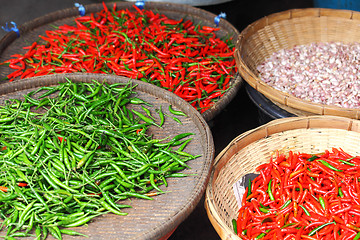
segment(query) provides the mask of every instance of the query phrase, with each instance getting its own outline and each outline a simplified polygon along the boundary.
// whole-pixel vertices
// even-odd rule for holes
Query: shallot
[[[360,73],[359,69],[360,53],[360,43],[353,43],[331,42],[329,43],[314,43],[306,45],[299,45],[295,46],[291,49],[283,49],[273,54],[257,67],[261,80],[276,89],[290,94],[301,99],[321,104],[330,105],[346,108],[360,108]]]

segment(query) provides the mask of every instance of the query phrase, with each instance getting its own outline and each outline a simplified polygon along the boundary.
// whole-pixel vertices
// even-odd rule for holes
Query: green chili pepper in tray
[[[181,133],[171,138],[155,139],[145,133],[151,126],[160,128],[166,119],[160,108],[159,112],[160,118],[159,123],[150,114],[151,104],[139,98],[132,97],[135,88],[129,84],[101,84],[96,82],[90,83],[74,83],[69,80],[54,87],[48,86],[28,94],[24,101],[12,100],[0,108],[0,143],[2,147],[0,153],[1,174],[0,183],[0,211],[4,219],[2,227],[7,228],[7,238],[19,236],[28,236],[33,229],[39,238],[45,238],[49,234],[60,240],[63,234],[74,235],[84,235],[76,231],[65,229],[83,225],[100,215],[108,213],[120,215],[128,215],[123,209],[132,205],[119,204],[119,200],[130,198],[138,198],[146,200],[153,200],[153,196],[166,193],[167,177],[185,177],[191,175],[177,172],[190,166],[186,163],[200,156],[182,151],[191,140],[192,133]],[[52,97],[45,101],[37,100],[35,94]],[[140,104],[136,110],[128,108],[134,104]],[[120,104],[125,99],[124,104]]]

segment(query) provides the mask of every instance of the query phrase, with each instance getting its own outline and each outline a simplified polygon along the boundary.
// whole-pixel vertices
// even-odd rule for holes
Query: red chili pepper
[[[238,225],[238,232],[248,231],[247,237],[253,239],[259,234],[259,230],[254,230],[255,226],[260,226],[264,234],[264,239],[271,239],[275,236],[286,238],[279,233],[294,234],[293,238],[322,239],[320,240],[351,238],[359,231],[360,209],[359,197],[358,175],[357,171],[347,171],[353,167],[339,161],[343,159],[355,158],[344,152],[336,149],[332,150],[318,156],[334,166],[343,169],[342,174],[338,174],[321,163],[307,160],[313,156],[309,154],[296,154],[289,152],[288,158],[276,151],[274,159],[256,168],[261,174],[251,182],[251,195],[243,197],[242,206],[239,211],[244,213],[245,209],[250,212],[245,221]],[[275,225],[264,223],[264,219],[278,223]],[[269,200],[269,187],[274,198],[273,202]],[[272,221],[269,212],[276,212],[276,216]],[[316,227],[333,222],[337,223],[327,225],[318,229]],[[272,234],[265,234],[264,229],[270,229]],[[290,198],[291,204],[283,206]],[[313,236],[307,236],[311,231],[315,231]],[[299,229],[293,233],[295,224]],[[269,185],[269,179],[273,180],[273,184]],[[250,206],[249,199],[257,199],[256,201],[252,200]],[[338,194],[341,187],[343,194]],[[285,227],[289,223],[294,225]]]
[[[5,61],[15,71],[8,75],[9,80],[56,73],[84,71],[98,73],[111,73],[136,79],[141,79],[174,92],[202,112],[211,107],[230,87],[229,82],[236,73],[236,67],[233,55],[234,47],[230,47],[232,39],[224,41],[216,37],[214,33],[220,29],[207,26],[195,26],[191,20],[171,19],[162,14],[155,13],[149,10],[141,10],[134,5],[134,11],[127,9],[116,11],[116,4],[111,10],[103,3],[103,10],[86,16],[75,18],[75,25],[62,25],[56,30],[46,31],[44,36],[40,36],[44,44],[33,42],[31,46],[25,47],[27,53],[11,55],[12,59]],[[197,93],[195,97],[181,89],[180,85],[195,88]],[[114,16],[120,17],[122,21],[114,20]],[[34,69],[32,72],[27,69]]]
[[[23,187],[25,187],[29,185],[26,183],[20,182],[19,181],[18,186]]]

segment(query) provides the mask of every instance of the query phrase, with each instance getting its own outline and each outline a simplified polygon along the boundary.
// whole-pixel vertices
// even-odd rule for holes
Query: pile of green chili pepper
[[[104,9],[96,14],[92,13],[88,16],[76,17],[73,26],[64,25],[55,30],[47,31],[45,36],[40,36],[41,41],[35,42],[30,46],[24,48],[28,51],[24,54],[14,54],[12,59],[3,62],[15,70],[6,77],[11,81],[17,78],[22,78],[59,73],[84,72],[114,74],[148,82],[173,92],[188,102],[199,111],[203,112],[210,108],[229,89],[229,83],[237,71],[233,54],[235,49],[231,38],[225,39],[218,38],[215,33],[221,29],[200,25],[196,25],[190,20],[173,20],[162,14],[149,10],[141,10],[134,6],[134,10],[125,9],[117,10],[115,4],[113,9],[108,9],[104,3]]]
[[[3,220],[1,227],[6,233],[6,239],[36,235],[37,239],[44,239],[50,234],[60,240],[63,234],[78,235],[82,234],[66,228],[84,225],[97,216],[107,213],[126,215],[124,209],[132,206],[121,204],[121,200],[129,198],[153,199],[153,196],[165,193],[160,187],[167,184],[167,178],[188,176],[178,171],[188,168],[187,161],[198,158],[183,150],[191,140],[192,133],[183,133],[168,139],[156,139],[146,133],[150,126],[162,127],[167,115],[157,108],[158,119],[151,115],[151,104],[135,96],[132,84],[116,83],[111,85],[94,81],[90,83],[75,83],[69,80],[54,86],[44,86],[24,96],[24,100],[10,100],[0,108],[0,216]],[[171,107],[171,114],[166,114],[176,119],[172,114],[183,114]],[[138,106],[138,110],[129,106]]]

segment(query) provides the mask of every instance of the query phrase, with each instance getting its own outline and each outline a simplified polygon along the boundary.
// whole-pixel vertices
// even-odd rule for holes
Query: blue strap
[[[3,26],[2,25],[2,29],[6,31],[6,32],[10,32],[12,31],[16,32],[18,37],[20,37],[20,33],[18,28],[17,27],[16,23],[12,21],[10,23],[14,26],[10,28],[9,28],[8,24],[6,21],[6,25],[5,27]]]
[[[85,7],[81,4],[77,3],[73,4],[75,5],[76,8],[77,6],[80,16],[84,16],[85,14]]]
[[[139,9],[143,10],[145,5],[145,0],[138,0],[137,2],[136,0],[135,7],[136,5]]]
[[[221,13],[217,16],[214,18],[214,23],[217,25],[215,26],[219,26],[220,20],[221,18],[225,19],[226,17],[226,13],[222,13],[224,12]]]

